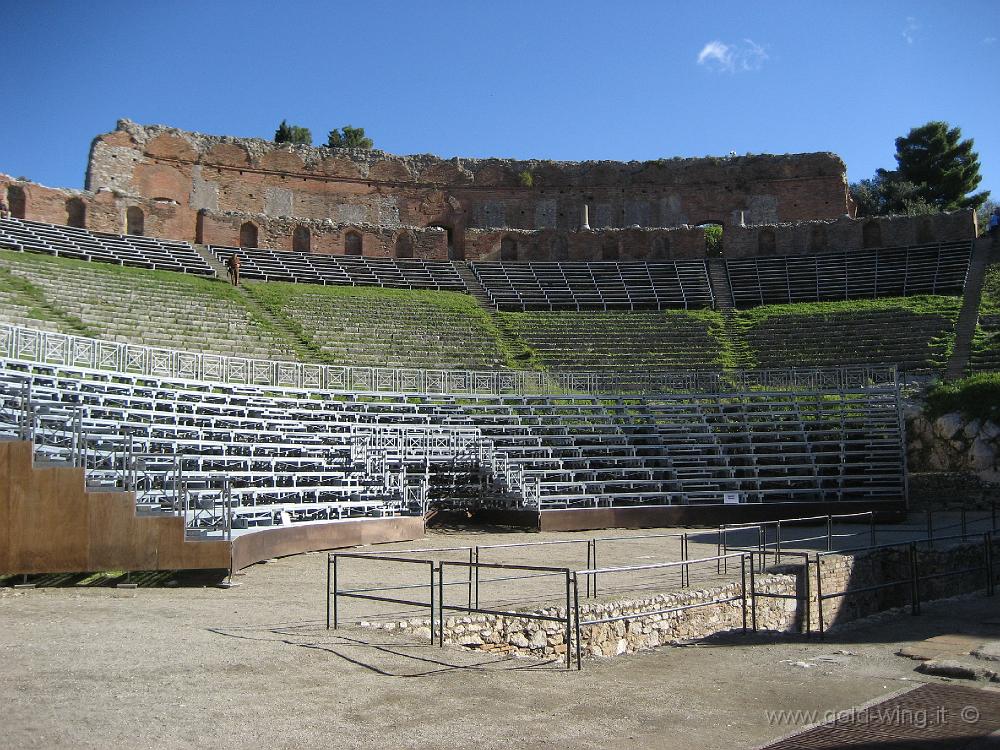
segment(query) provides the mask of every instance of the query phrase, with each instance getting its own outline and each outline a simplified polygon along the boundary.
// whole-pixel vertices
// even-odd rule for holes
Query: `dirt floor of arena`
[[[227,591],[195,577],[178,578],[179,585],[135,589],[68,586],[28,590],[0,589],[0,701],[4,707],[0,746],[15,748],[466,748],[558,747],[563,748],[747,748],[787,734],[807,720],[775,721],[769,710],[843,710],[919,682],[938,681],[914,671],[916,662],[894,655],[906,643],[942,634],[962,633],[1000,639],[1000,606],[995,598],[970,597],[925,606],[922,616],[882,617],[830,635],[825,641],[742,635],[608,659],[586,659],[583,672],[565,671],[561,663],[495,657],[354,627],[328,632],[323,624],[326,554],[307,554],[253,566]],[[453,531],[429,533],[426,544],[454,546],[567,538],[571,535]],[[628,553],[638,558],[660,556],[663,540],[652,540]],[[563,565],[559,555],[542,547],[533,561]],[[361,607],[349,613],[355,619],[376,613]],[[697,554],[715,553],[708,543]]]

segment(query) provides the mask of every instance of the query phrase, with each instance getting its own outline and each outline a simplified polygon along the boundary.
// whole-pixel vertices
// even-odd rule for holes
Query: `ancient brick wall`
[[[779,255],[807,255],[869,247],[910,245],[943,241],[968,240],[975,238],[977,230],[975,213],[972,209],[921,216],[896,216],[869,218],[852,218],[844,216],[831,220],[740,226],[725,226],[723,234],[723,254],[731,258]]]
[[[536,230],[489,230],[471,229],[466,232],[465,255],[468,260],[499,260],[544,261],[573,260],[663,260],[705,258],[705,237],[703,228],[688,226],[670,229],[613,229],[586,231]]]
[[[367,257],[408,257],[427,260],[448,258],[447,234],[445,230],[436,227],[426,228],[404,227],[393,228],[362,224],[336,224],[331,221],[298,220],[288,217],[272,218],[265,215],[239,212],[222,212],[200,211],[196,241],[206,244],[233,246],[239,245],[241,228],[247,222],[257,227],[258,247],[290,251],[296,249],[294,238],[297,230],[302,238],[308,234],[308,249],[299,246],[300,250],[314,253],[346,255],[348,233],[359,234],[362,239],[363,255]]]
[[[93,192],[103,188],[147,198],[173,200],[188,217],[192,235],[197,210],[231,211],[319,220],[330,218],[336,223],[367,223],[387,227],[440,225],[452,228],[456,253],[462,254],[466,228],[579,229],[583,205],[589,205],[591,227],[670,226],[707,222],[738,223],[740,216],[752,222],[831,218],[849,210],[844,163],[833,154],[767,155],[725,158],[659,160],[651,162],[562,162],[396,156],[377,151],[302,147],[259,140],[208,136],[158,126],[144,127],[122,120],[116,131],[96,137],[92,145],[86,187]],[[531,175],[531,187],[525,186],[522,175]]]

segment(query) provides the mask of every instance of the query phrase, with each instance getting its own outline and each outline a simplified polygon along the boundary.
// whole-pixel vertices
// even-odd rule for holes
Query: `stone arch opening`
[[[917,235],[916,239],[918,243],[931,243],[935,242],[935,234],[932,220],[928,217],[922,217],[918,220],[917,229]]]
[[[26,211],[27,203],[26,194],[24,190],[21,186],[11,185],[7,189],[7,203],[11,216],[22,220],[26,218]]]
[[[404,259],[413,257],[413,242],[408,233],[402,233],[396,238],[394,253],[395,257]]]
[[[345,236],[345,254],[350,255],[359,256],[363,255],[363,238],[360,233],[352,230],[347,232]]]
[[[82,199],[75,197],[67,200],[65,205],[67,217],[66,225],[77,228],[86,228],[86,206]]]
[[[706,255],[712,257],[721,257],[723,254],[723,238],[724,226],[721,221],[711,220],[706,220],[695,225],[704,230],[705,244]]]
[[[607,235],[602,239],[601,254],[602,261],[617,261],[620,256],[620,252],[618,238],[613,235]]]
[[[126,212],[126,234],[140,236],[144,235],[144,213],[142,209],[136,206],[130,206]]]
[[[518,261],[518,250],[519,250],[517,241],[512,237],[507,236],[507,237],[502,238],[500,248],[500,261]]]
[[[776,237],[774,228],[770,227],[764,227],[758,231],[758,255],[773,255],[776,251]]]
[[[299,225],[294,228],[292,239],[292,247],[293,251],[307,253],[311,252],[311,233],[308,227]]]
[[[669,237],[662,235],[657,235],[652,238],[648,257],[651,260],[665,260],[671,258],[671,250]]]
[[[828,246],[827,229],[826,224],[821,224],[812,226],[810,234],[810,250],[814,252],[821,252],[827,250]]]
[[[876,219],[865,223],[862,230],[863,248],[874,248],[882,246],[882,237],[881,224]]]
[[[442,223],[433,223],[428,225],[430,227],[445,229],[447,237],[448,259],[452,260],[464,260],[464,249],[456,246],[454,233],[454,229],[451,225]]]
[[[568,261],[570,257],[567,237],[559,233],[553,237],[550,243],[549,252],[551,261]]]
[[[239,239],[239,246],[245,248],[258,248],[258,228],[253,222],[245,222],[240,226]]]

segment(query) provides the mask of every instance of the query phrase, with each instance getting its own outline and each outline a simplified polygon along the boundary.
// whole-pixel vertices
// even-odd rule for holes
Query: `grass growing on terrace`
[[[353,347],[362,354],[370,353],[374,364],[381,366],[450,367],[463,366],[491,369],[497,366],[524,368],[524,363],[504,340],[495,322],[469,295],[453,292],[425,290],[404,290],[376,287],[296,284],[283,282],[246,282],[246,289],[271,313],[282,320],[328,362],[340,364],[362,363],[344,361],[342,352]],[[436,351],[443,358],[439,363],[431,359]]]

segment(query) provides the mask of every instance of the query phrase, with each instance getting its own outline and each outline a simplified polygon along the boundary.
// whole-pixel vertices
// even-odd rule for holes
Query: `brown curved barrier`
[[[30,442],[0,440],[0,572],[10,574],[69,573],[112,570],[139,571],[202,569],[236,570],[261,560],[308,551],[373,543],[410,540],[424,536],[423,518],[415,517],[352,520],[268,528],[243,534],[230,542],[218,540],[194,541],[185,539],[182,518],[174,516],[137,516],[132,492],[86,492],[83,469],[67,467],[34,467]]]

